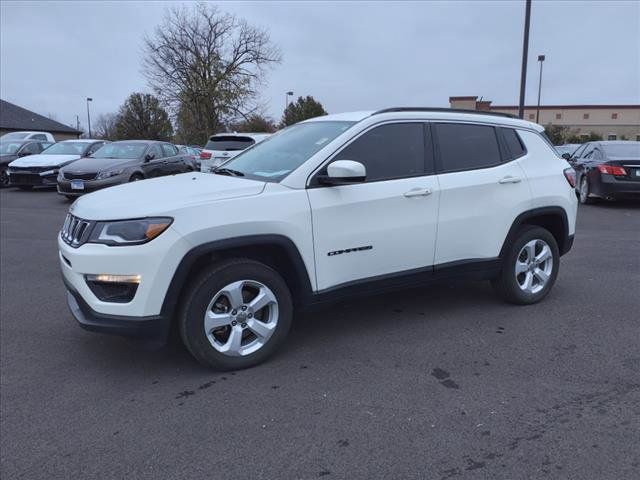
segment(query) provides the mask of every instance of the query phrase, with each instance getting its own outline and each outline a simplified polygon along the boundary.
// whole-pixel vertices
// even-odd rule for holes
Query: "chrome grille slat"
[[[92,222],[78,218],[71,214],[67,214],[61,230],[61,236],[63,241],[73,247],[78,247],[86,241],[86,238],[90,232],[90,227]]]

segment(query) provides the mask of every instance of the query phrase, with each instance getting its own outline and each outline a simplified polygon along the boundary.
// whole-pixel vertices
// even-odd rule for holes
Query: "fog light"
[[[140,282],[140,275],[120,275],[98,274],[96,275],[86,275],[86,283],[96,297],[100,300],[105,302],[122,303],[129,303],[134,297]]]

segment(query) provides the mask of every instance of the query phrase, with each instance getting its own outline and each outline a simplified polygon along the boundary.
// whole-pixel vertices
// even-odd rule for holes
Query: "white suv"
[[[210,173],[221,164],[229,160],[248,148],[268,138],[272,134],[266,133],[224,133],[211,136],[205,146],[200,153],[200,162],[201,166],[200,170],[204,173]]]
[[[488,279],[507,301],[528,305],[546,297],[558,274],[560,257],[572,247],[577,209],[573,170],[558,158],[539,125],[506,116],[445,110],[404,108],[323,116],[291,126],[222,165],[214,174],[189,173],[118,186],[81,197],[72,205],[59,237],[60,264],[68,291],[68,305],[81,326],[96,331],[164,339],[175,325],[189,351],[203,364],[219,369],[243,368],[261,362],[278,348],[286,337],[296,309],[347,295],[377,292],[456,275]]]

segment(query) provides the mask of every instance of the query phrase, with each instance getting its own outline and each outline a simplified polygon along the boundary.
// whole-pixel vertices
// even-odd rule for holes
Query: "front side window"
[[[355,122],[341,121],[312,121],[293,125],[273,135],[221,165],[221,172],[233,170],[233,174],[266,181],[279,182],[304,163],[313,155],[352,126]]]
[[[366,169],[366,181],[375,181],[415,176],[425,174],[425,154],[424,127],[423,123],[399,123],[379,126],[365,133],[350,144],[335,156],[333,160],[352,160],[362,163]]]
[[[115,142],[113,143],[109,143],[104,145],[91,156],[93,158],[105,158],[128,159],[133,159],[140,158],[149,144],[138,142]]]
[[[494,127],[482,125],[447,123],[435,124],[435,129],[439,152],[440,169],[444,172],[451,172],[491,167],[501,163],[500,151]]]
[[[81,155],[84,151],[89,143],[87,142],[60,142],[55,144],[54,144],[45,150],[44,153],[48,155]]]
[[[41,152],[41,149],[38,143],[29,143],[23,148],[22,152],[27,152],[33,154],[37,154]]]
[[[164,157],[169,157],[176,156],[178,153],[176,147],[170,144],[162,144],[162,148],[164,155]]]

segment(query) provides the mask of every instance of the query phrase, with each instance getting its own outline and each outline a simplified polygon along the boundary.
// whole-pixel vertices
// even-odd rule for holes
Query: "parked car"
[[[491,280],[498,293],[509,302],[529,305],[545,298],[559,273],[560,258],[573,244],[577,208],[573,169],[560,162],[539,125],[499,114],[455,112],[448,109],[388,109],[375,112],[361,112],[322,116],[293,125],[230,160],[212,174],[177,175],[114,188],[81,197],[71,207],[58,239],[60,262],[70,310],[84,329],[164,339],[174,325],[189,351],[203,364],[219,369],[245,368],[263,361],[283,343],[298,308],[347,296],[404,287],[460,274]]]
[[[555,146],[555,149],[559,156],[566,159],[565,154],[569,156],[581,146],[583,144],[565,144],[563,145]]]
[[[581,203],[591,203],[598,199],[614,200],[621,199],[640,199],[640,141],[601,141],[597,142],[590,142],[570,159],[576,173],[576,192]]]
[[[225,133],[211,136],[200,154],[201,168],[202,173],[210,173],[221,164],[237,155],[244,150],[268,138],[272,134],[264,133]]]
[[[176,145],[182,154],[188,155],[190,162],[191,169],[194,171],[200,171],[201,169],[200,154],[203,149],[185,145]]]
[[[83,157],[89,156],[105,144],[104,140],[81,139],[83,140],[67,140],[53,144],[41,153],[17,159],[11,162],[8,167],[10,186],[16,186],[22,189],[30,189],[36,186],[55,186],[58,173],[60,168]]]
[[[188,155],[180,153],[175,145],[166,142],[142,140],[133,140],[129,141],[120,141],[107,144],[87,158],[78,161],[60,170],[57,180],[58,193],[70,198],[119,184],[141,180],[148,178],[185,172],[191,170],[191,162]]]
[[[8,164],[18,158],[40,153],[45,149],[52,145],[52,142],[37,140],[6,140],[0,141],[0,189],[9,186]]]
[[[34,131],[19,131],[17,132],[11,132],[4,135],[0,137],[0,142],[11,140],[37,140],[50,142],[55,144],[55,139],[52,134],[48,132]]]

